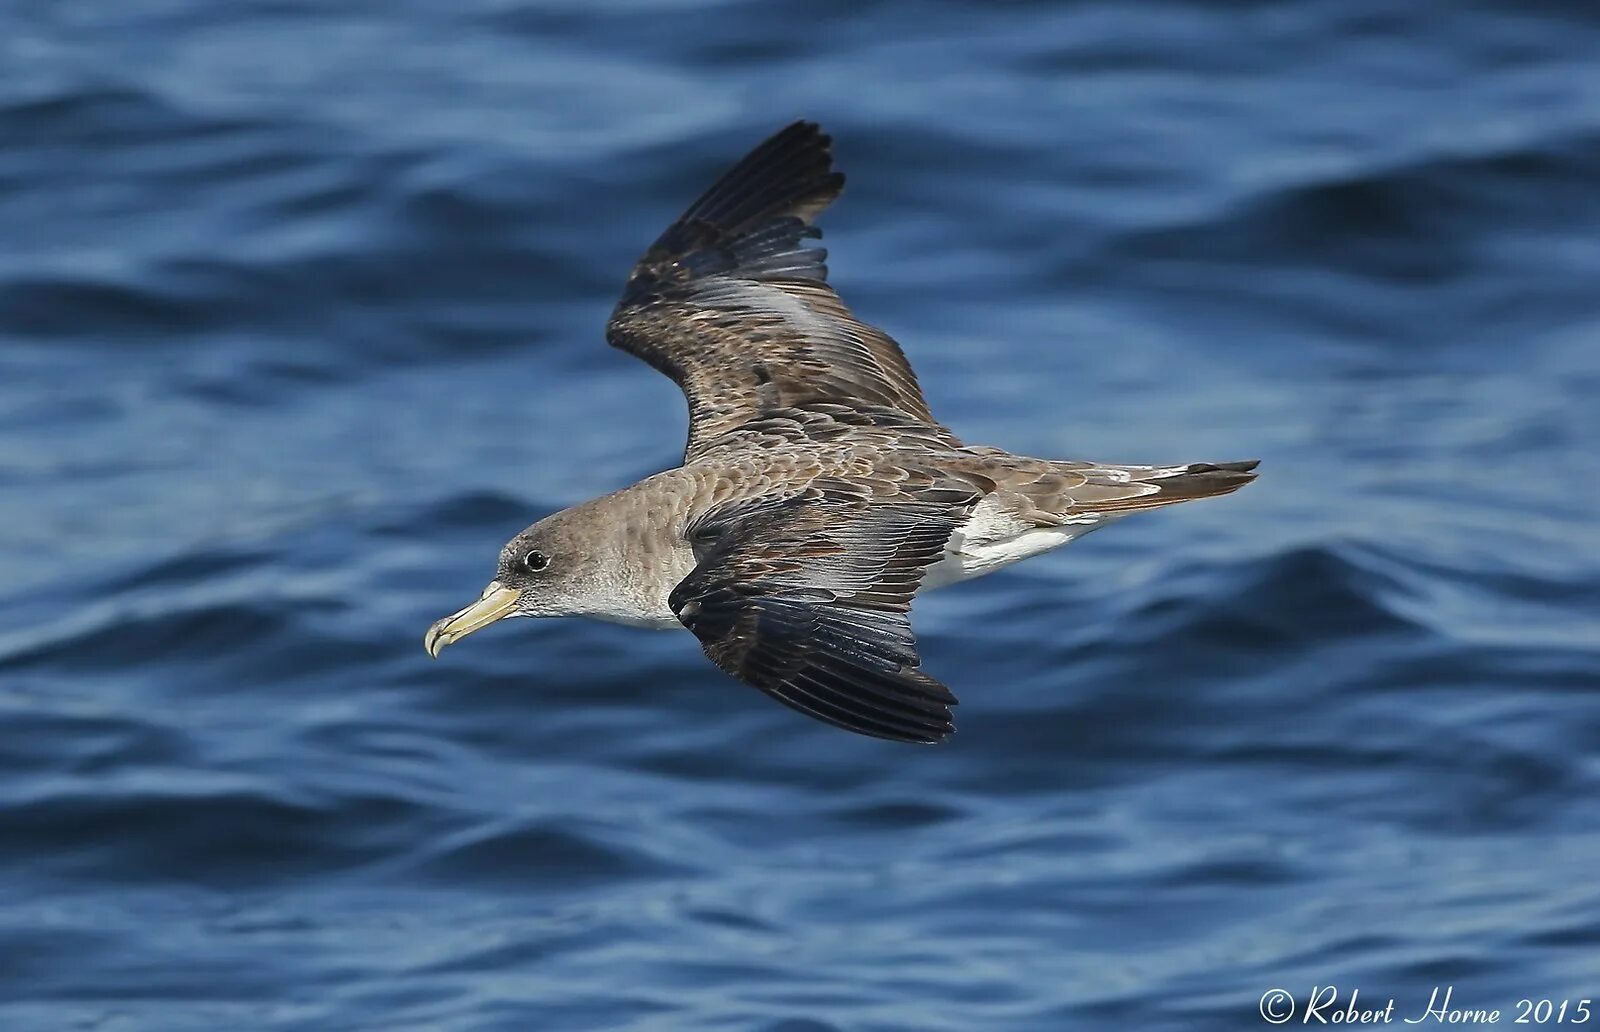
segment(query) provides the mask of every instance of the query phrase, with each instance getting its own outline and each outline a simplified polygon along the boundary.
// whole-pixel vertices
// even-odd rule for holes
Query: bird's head
[[[443,648],[481,628],[505,618],[520,616],[558,616],[582,613],[600,578],[600,558],[594,548],[569,532],[568,510],[539,521],[514,537],[501,551],[495,575],[477,600],[457,612],[434,623],[425,634],[424,647],[435,658]]]

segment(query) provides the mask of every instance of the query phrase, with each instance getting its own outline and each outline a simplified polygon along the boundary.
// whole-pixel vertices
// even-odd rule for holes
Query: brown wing
[[[817,481],[807,491],[785,498],[738,503],[707,514],[691,530],[701,563],[670,595],[670,606],[719,667],[793,708],[828,723],[869,736],[918,743],[937,743],[954,731],[949,707],[957,701],[947,687],[917,669],[919,660],[909,622],[909,605],[927,567],[939,559],[949,536],[970,510],[977,496],[967,485],[935,484],[888,500],[870,501],[871,488],[852,483]]]
[[[832,170],[830,140],[814,123],[796,122],[767,140],[731,169],[660,236],[635,267],[607,327],[609,343],[638,356],[671,377],[684,391],[691,411],[687,454],[692,457],[719,435],[774,411],[822,403],[892,410],[916,421],[935,425],[912,370],[897,344],[883,332],[856,319],[826,281],[825,250],[804,244],[821,233],[810,222],[842,191],[843,175]]]

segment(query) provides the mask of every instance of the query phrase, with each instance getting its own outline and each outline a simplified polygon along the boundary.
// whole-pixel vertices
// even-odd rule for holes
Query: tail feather
[[[1102,466],[1077,469],[1088,481],[1065,492],[1069,513],[1120,513],[1160,507],[1180,502],[1230,494],[1256,479],[1255,469],[1259,459],[1218,463],[1196,463],[1179,466]]]
[[[1258,459],[1221,463],[1196,463],[1183,467],[1182,471],[1153,481],[1162,488],[1157,496],[1181,495],[1185,498],[1215,496],[1235,491],[1256,479],[1255,468],[1260,464]]]

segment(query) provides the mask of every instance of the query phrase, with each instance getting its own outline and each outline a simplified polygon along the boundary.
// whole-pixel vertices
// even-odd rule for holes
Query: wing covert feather
[[[722,434],[773,412],[821,403],[890,410],[914,421],[936,426],[911,367],[895,340],[856,318],[826,281],[825,250],[807,244],[821,233],[811,222],[841,191],[844,177],[832,168],[830,140],[814,123],[796,122],[769,139],[736,164],[672,224],[637,263],[607,327],[608,342],[643,359],[673,379],[685,393],[691,413],[687,455],[694,456]]]

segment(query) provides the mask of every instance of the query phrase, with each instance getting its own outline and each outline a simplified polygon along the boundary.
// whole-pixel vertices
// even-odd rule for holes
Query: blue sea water
[[[1511,1024],[1522,1000],[1600,998],[1600,34],[1594,4],[1308,0],[1279,3],[555,2],[55,2],[0,4],[0,1030],[1233,1030],[1258,1026],[1261,995],[1326,987],[1417,1016],[1437,986]],[[938,415],[966,439],[1033,454],[1127,462],[1263,458],[1261,481],[1233,497],[1132,518],[1048,557],[917,603],[925,666],[960,693],[959,735],[935,750],[860,739],[805,720],[718,673],[687,634],[655,635],[572,620],[508,623],[427,661],[422,630],[478,592],[504,539],[535,518],[677,462],[685,415],[672,384],[602,341],[602,326],[633,257],[724,165],[796,116],[823,122],[851,185],[825,221],[834,281],[858,312],[904,343]]]

